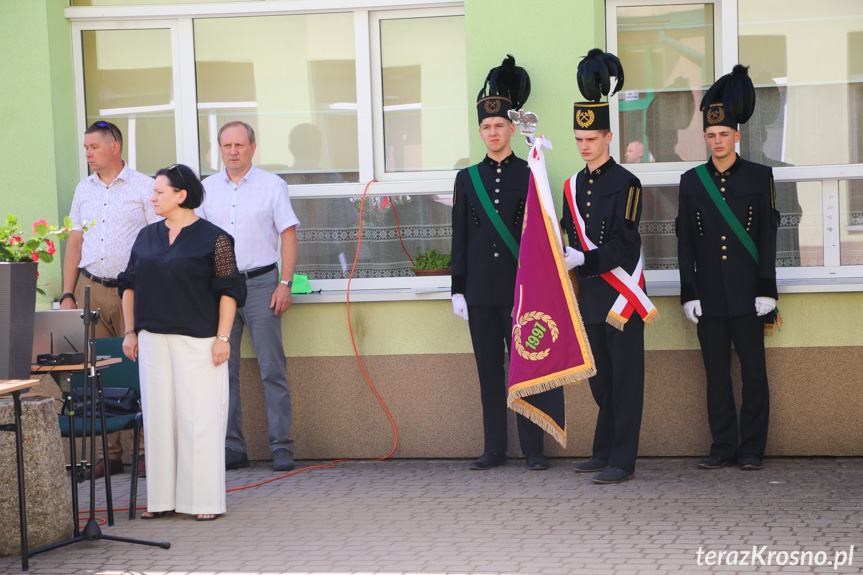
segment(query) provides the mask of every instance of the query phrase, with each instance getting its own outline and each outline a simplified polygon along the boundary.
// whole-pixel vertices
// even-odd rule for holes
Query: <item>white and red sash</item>
[[[643,254],[640,254],[636,267],[632,275],[628,274],[622,267],[618,267],[608,272],[602,273],[601,277],[620,294],[609,311],[606,321],[614,327],[622,331],[626,323],[634,311],[638,312],[647,327],[652,324],[660,317],[658,311],[644,292]],[[569,179],[569,192],[565,195],[573,217],[574,225],[582,247],[587,251],[593,250],[598,247],[587,237],[584,220],[577,208],[576,193],[576,174]]]

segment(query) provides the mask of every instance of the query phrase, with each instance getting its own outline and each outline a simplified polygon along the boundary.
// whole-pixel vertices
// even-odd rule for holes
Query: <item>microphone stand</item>
[[[103,439],[103,451],[106,425],[104,409],[104,399],[102,391],[101,372],[96,367],[97,361],[96,348],[95,327],[99,320],[100,310],[90,310],[90,286],[85,286],[84,310],[82,315],[85,333],[84,366],[85,373],[84,390],[85,413],[83,419],[82,452],[86,452],[86,443],[89,434],[91,456],[95,454],[95,446],[96,414],[98,410]],[[74,517],[75,525],[75,536],[68,540],[30,551],[27,555],[31,556],[63,546],[83,541],[109,540],[158,547],[168,550],[171,546],[170,542],[157,542],[134,539],[103,534],[95,516],[96,482],[95,472],[91,467],[90,480],[90,514],[82,533],[78,535],[78,516]],[[106,494],[110,502],[110,473],[107,463],[107,452],[104,451],[106,478]],[[75,441],[74,425],[70,425],[70,443]],[[113,512],[109,503],[109,525],[113,525]],[[90,409],[86,409],[88,397],[91,401]],[[88,418],[90,433],[87,434]],[[73,474],[75,463],[73,460]]]

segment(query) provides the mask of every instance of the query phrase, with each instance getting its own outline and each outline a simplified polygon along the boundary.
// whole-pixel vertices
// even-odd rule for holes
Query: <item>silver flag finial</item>
[[[536,114],[532,112],[521,110],[514,110],[512,109],[508,111],[508,116],[511,121],[519,127],[520,132],[526,139],[528,145],[532,146],[534,142],[536,127],[538,122],[538,118]]]

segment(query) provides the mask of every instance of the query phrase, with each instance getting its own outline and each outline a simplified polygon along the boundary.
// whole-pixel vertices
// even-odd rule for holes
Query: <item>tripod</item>
[[[104,433],[106,426],[104,401],[100,371],[95,368],[97,363],[95,329],[99,319],[99,310],[91,311],[89,285],[85,289],[84,307],[82,316],[87,344],[84,349],[84,366],[85,374],[84,383],[85,413],[83,417],[82,442],[82,452],[86,453],[86,443],[89,438],[91,455],[95,455],[96,418],[98,413],[100,428]],[[74,535],[71,539],[30,551],[30,556],[81,541],[107,540],[159,547],[165,549],[171,548],[170,542],[153,542],[103,534],[95,518],[96,475],[91,468],[90,479],[90,510],[89,517],[83,531],[79,531],[77,512],[77,488],[73,488],[72,492],[75,527]],[[70,436],[72,464],[72,476],[73,486],[77,481],[76,474],[74,425],[70,423]],[[113,513],[109,503],[109,524],[113,525]],[[107,468],[107,453],[103,453],[106,460],[106,476],[110,482],[110,472]],[[110,500],[110,483],[106,485],[109,502]],[[90,407],[86,407],[87,398],[91,401]],[[105,447],[103,438],[103,451]]]

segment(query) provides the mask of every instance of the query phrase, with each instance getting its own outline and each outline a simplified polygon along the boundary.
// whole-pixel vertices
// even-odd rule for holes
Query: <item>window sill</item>
[[[863,291],[863,278],[846,277],[829,279],[823,278],[777,279],[778,293],[818,293],[851,292]],[[647,292],[649,296],[680,296],[680,282],[671,282],[665,281],[651,282],[647,281]]]
[[[450,300],[450,287],[421,288],[360,289],[351,289],[350,298],[351,303],[366,302],[397,301],[417,301]],[[292,294],[292,304],[339,303],[345,303],[347,298],[347,290],[321,290],[310,294]]]

